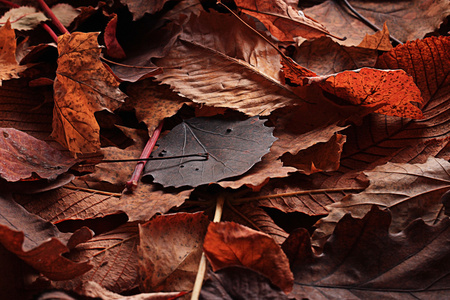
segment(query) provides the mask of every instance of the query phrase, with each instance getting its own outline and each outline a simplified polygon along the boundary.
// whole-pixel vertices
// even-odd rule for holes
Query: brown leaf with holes
[[[192,214],[184,213],[170,214],[163,216],[159,216],[144,224],[139,226],[140,243],[139,248],[139,257],[140,289],[145,292],[172,291],[186,291],[192,289],[198,269],[198,265],[202,254],[202,247],[203,241],[209,222],[208,218],[201,213]]]
[[[52,136],[62,145],[73,153],[88,153],[97,152],[100,148],[100,129],[94,115],[95,111],[117,109],[126,97],[118,88],[119,84],[115,78],[102,64],[99,58],[101,50],[98,45],[97,40],[98,33],[74,33],[60,36],[58,40],[58,53],[59,53],[57,74],[54,86],[54,100],[53,129]]]
[[[19,65],[16,59],[16,44],[15,33],[13,29],[11,29],[11,24],[8,20],[5,25],[0,28],[0,62],[1,66],[0,73],[0,86],[2,85],[2,81],[11,79],[15,78],[19,78],[19,74],[28,68],[25,66]]]
[[[244,226],[231,222],[225,222],[221,223],[211,223],[208,228],[203,247],[206,255],[214,271],[227,267],[235,265],[247,267],[263,274],[270,279],[272,283],[276,285],[287,293],[291,291],[293,283],[293,279],[287,258],[278,245],[267,235]]]

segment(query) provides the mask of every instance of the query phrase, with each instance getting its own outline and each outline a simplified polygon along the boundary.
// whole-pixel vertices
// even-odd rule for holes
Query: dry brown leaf
[[[316,224],[317,228],[314,234],[314,239],[323,239],[331,235],[335,225],[346,213],[351,213],[353,217],[360,218],[368,212],[374,204],[384,208],[389,208],[393,216],[390,232],[398,232],[402,230],[412,221],[418,218],[423,219],[428,224],[435,224],[444,217],[442,209],[441,196],[444,192],[450,189],[450,163],[442,159],[430,158],[423,164],[389,163],[379,166],[372,170],[364,172],[370,181],[370,185],[361,193],[348,196],[337,203],[332,204],[326,207],[330,212],[328,216],[322,219]]]
[[[114,110],[118,108],[126,97],[118,88],[119,84],[111,73],[104,67],[99,58],[101,50],[97,42],[98,33],[73,33],[60,36],[58,40],[58,54],[59,52],[57,75],[54,85],[54,98],[55,104],[54,108],[53,129],[52,135],[56,140],[73,153],[91,153],[100,150],[100,129],[94,115],[95,111],[106,110]]]
[[[382,51],[388,51],[392,49],[393,48],[391,43],[390,42],[390,38],[389,31],[385,22],[383,25],[383,29],[371,35],[367,34],[366,35],[363,40],[357,47],[370,49]]]
[[[15,78],[19,78],[19,73],[27,69],[27,66],[23,66],[19,65],[16,59],[15,52],[16,54],[16,46],[15,31],[11,28],[11,24],[8,20],[5,25],[0,28],[0,63],[2,67],[0,71],[0,87],[3,80],[9,80]]]
[[[363,67],[374,67],[377,59],[378,55],[376,50],[367,49],[356,47],[347,47],[339,44],[329,37],[325,37],[309,41],[304,41],[301,45],[297,47],[292,57],[298,64],[314,72],[319,75],[328,75],[337,73],[346,70],[359,69]]]
[[[152,14],[154,14],[159,11],[163,8],[165,3],[169,1],[170,0],[156,0],[152,1],[138,0],[120,0],[120,2],[124,5],[128,6],[129,11],[133,14],[133,20],[137,20],[143,17],[145,13]]]
[[[420,0],[406,1],[392,1],[383,3],[383,5],[376,1],[353,0],[349,3],[361,14],[381,29],[385,21],[390,29],[392,35],[403,42],[410,40],[421,39],[427,34],[436,30],[450,13],[450,6],[447,0],[424,1]],[[374,34],[373,30],[357,18],[342,5],[335,1],[329,0],[319,5],[304,9],[304,13],[308,15],[327,27],[330,31],[339,36],[348,38],[344,41],[339,41],[340,44],[350,46],[358,45],[363,39],[366,34]]]
[[[302,37],[308,39],[319,38],[330,34],[324,26],[313,19],[307,16],[295,9],[284,1],[280,0],[273,1],[267,0],[236,0],[235,2],[238,8],[243,12],[260,20],[266,27],[272,35],[281,41],[293,41],[293,37]]]
[[[203,247],[205,253],[214,271],[227,267],[236,265],[240,266],[244,266],[259,272],[269,278],[271,282],[278,286],[286,293],[291,292],[293,281],[293,277],[289,267],[288,259],[271,237],[265,234],[232,222],[222,222],[220,223],[210,223],[205,239]]]
[[[69,168],[78,161],[66,156],[59,151],[51,147],[46,143],[18,130],[11,128],[0,128],[0,154],[1,158],[0,165],[0,176],[8,181],[16,181],[33,178],[35,180],[43,178],[44,179],[54,180],[59,175],[67,172]]]
[[[159,66],[164,68],[164,73],[156,76],[157,80],[170,85],[175,91],[197,103],[204,103],[209,106],[224,107],[235,109],[250,115],[267,115],[277,108],[300,103],[304,101],[296,93],[295,89],[282,85],[279,73],[279,54],[269,45],[232,16],[211,12],[210,14],[203,13],[198,17],[191,15],[191,19],[183,28],[183,32],[167,56],[154,62]]]
[[[146,292],[157,291],[187,291],[192,289],[194,284],[202,252],[202,247],[203,241],[209,222],[208,218],[201,213],[192,214],[184,213],[180,213],[154,217],[151,221],[139,226],[140,243],[139,250],[139,256],[140,290]]]
[[[138,256],[137,252],[138,238],[138,228],[137,223],[126,223],[111,231],[96,236],[84,243],[78,245],[68,256],[75,261],[89,259],[94,267],[88,272],[72,280],[53,282],[53,285],[58,288],[73,290],[81,286],[83,282],[92,281],[109,290],[118,293],[130,290],[137,287],[138,279]]]
[[[36,10],[36,8],[29,6],[22,6],[17,8],[13,8],[6,12],[0,19],[0,25],[6,24],[10,23],[12,29],[23,30],[31,30],[35,28],[42,22],[49,20],[44,13]],[[15,43],[15,40],[12,41]]]

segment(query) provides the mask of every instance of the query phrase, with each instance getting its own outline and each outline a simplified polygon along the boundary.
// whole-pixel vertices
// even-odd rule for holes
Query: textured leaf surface
[[[11,128],[2,128],[0,131],[0,154],[1,158],[0,165],[0,176],[9,181],[17,181],[29,178],[36,174],[39,178],[43,178],[53,180],[59,175],[66,172],[70,167],[76,163],[75,159],[65,156],[59,151],[51,147],[46,143],[18,130]]]
[[[139,226],[140,242],[139,249],[140,283],[141,291],[147,292],[154,291],[176,291],[191,290],[194,284],[202,252],[202,245],[209,221],[207,217],[201,213],[192,214],[182,213],[174,214],[159,216],[144,224]]]
[[[264,41],[233,17],[215,13],[202,13],[199,18],[192,16],[190,20],[183,28],[183,32],[166,57],[155,61],[156,65],[164,68],[164,73],[156,76],[157,80],[170,85],[174,90],[195,102],[211,106],[232,108],[250,115],[267,115],[272,111],[278,108],[303,102],[305,101],[295,93],[293,88],[281,84],[281,80],[279,72],[279,54]]]
[[[393,48],[390,39],[389,31],[385,22],[381,31],[377,31],[377,32],[371,35],[367,34],[366,35],[363,40],[358,46],[358,47],[376,50],[384,51],[388,51],[392,49]]]
[[[0,202],[1,208],[0,217],[0,243],[7,249],[49,278],[55,280],[66,280],[75,278],[90,270],[92,266],[85,260],[76,262],[61,255],[69,251],[68,245],[70,234],[61,233],[54,225],[35,215],[31,214],[18,204],[9,196],[0,196]]]
[[[94,115],[95,111],[117,109],[126,97],[118,88],[119,84],[114,77],[102,64],[99,58],[101,50],[98,45],[97,40],[98,33],[74,33],[60,36],[58,40],[58,54],[59,52],[57,75],[54,85],[54,98],[55,104],[54,108],[53,129],[52,135],[56,140],[73,153],[89,153],[98,151],[100,147],[100,129]]]
[[[357,299],[382,298],[397,299],[410,299],[441,298],[449,292],[449,257],[450,223],[448,217],[433,226],[426,225],[422,220],[417,220],[410,224],[404,231],[394,235],[388,232],[391,219],[389,213],[374,208],[362,219],[354,219],[348,214],[339,222],[332,236],[325,245],[322,255],[317,256],[312,253],[307,232],[296,237],[298,246],[295,256],[291,255],[290,260],[296,262],[292,265],[295,281],[292,296],[298,298],[321,299],[335,297]]]
[[[83,260],[90,259],[93,269],[81,276],[69,281],[52,282],[55,287],[65,289],[74,289],[79,287],[85,281],[93,281],[99,284],[103,287],[111,291],[118,293],[137,287],[138,279],[138,259],[137,255],[138,233],[138,228],[136,223],[127,223],[111,231],[96,236],[85,243],[80,244],[70,253],[69,257],[74,260]]]
[[[0,62],[2,67],[0,70],[0,87],[3,80],[7,80],[15,78],[19,78],[19,73],[26,69],[28,67],[19,65],[16,59],[15,53],[16,51],[16,46],[15,33],[11,26],[10,22],[6,22],[4,26],[0,27]]]
[[[271,237],[265,234],[232,222],[225,222],[223,223],[211,223],[208,228],[204,243],[204,251],[211,264],[214,271],[231,266],[244,266],[257,271],[268,277],[271,281],[285,292],[289,292],[292,288],[293,280],[288,261],[285,255]]]
[[[159,148],[152,154],[154,157],[175,156],[190,154],[208,153],[207,159],[200,157],[190,157],[149,161],[145,167],[145,175],[152,175],[155,181],[164,185],[178,187],[187,185],[194,186],[215,182],[225,178],[240,175],[248,170],[266,154],[275,139],[272,134],[273,129],[263,125],[264,121],[257,118],[252,118],[242,121],[225,120],[210,118],[194,118],[185,121],[171,130],[172,131],[158,142]]]
[[[36,10],[36,8],[29,6],[22,6],[18,8],[13,8],[6,12],[0,19],[0,25],[6,24],[9,20],[12,29],[23,30],[31,30],[37,27],[40,23],[48,20],[44,13]]]
[[[199,299],[208,300],[216,299],[231,300],[240,298],[243,299],[259,299],[263,300],[274,299],[286,300],[289,299],[287,295],[278,288],[272,284],[268,278],[250,269],[245,268],[243,267],[235,266],[233,267],[229,267],[216,271],[218,272],[209,272],[209,280],[203,284]]]
[[[284,1],[280,0],[273,1],[263,0],[238,0],[234,2],[241,11],[258,19],[264,24],[271,34],[281,41],[293,41],[293,37],[301,37],[309,39],[318,38],[330,34],[325,27],[316,21],[300,13],[293,7],[289,5]]]
[[[440,25],[450,12],[450,6],[448,1],[443,0],[421,1],[423,0],[406,1],[398,1],[384,2],[382,6],[378,1],[357,1],[349,1],[351,5],[370,21],[381,28],[385,22],[390,30],[391,34],[402,42],[423,38],[427,33],[435,31]],[[337,35],[347,37],[346,41],[340,41],[341,44],[349,46],[358,45],[363,39],[366,34],[374,34],[373,30],[357,18],[342,5],[334,1],[329,0],[319,5],[304,9],[304,13],[308,15],[324,25],[332,32]]]
[[[364,172],[370,181],[370,185],[361,193],[348,196],[341,201],[327,206],[330,212],[328,216],[320,220],[317,224],[318,228],[315,232],[315,237],[320,238],[330,235],[336,223],[347,213],[351,213],[355,217],[363,217],[370,209],[374,205],[389,209],[393,216],[393,220],[390,228],[391,232],[398,232],[404,229],[409,223],[417,218],[421,218],[428,224],[435,224],[444,217],[442,211],[441,195],[450,188],[450,163],[442,159],[430,158],[425,164],[388,163],[377,167],[373,170]]]

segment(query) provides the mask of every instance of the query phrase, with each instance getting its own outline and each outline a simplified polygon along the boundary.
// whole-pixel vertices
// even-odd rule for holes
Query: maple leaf
[[[427,225],[419,219],[410,224],[405,230],[396,235],[390,234],[388,230],[391,219],[390,214],[375,207],[361,219],[356,219],[348,215],[342,218],[337,225],[332,236],[325,244],[322,255],[314,255],[312,251],[308,233],[304,230],[292,235],[282,247],[290,258],[295,280],[294,288],[291,295],[300,298],[320,299],[333,297],[338,294],[345,298],[353,297],[366,298],[403,298],[410,295],[418,298],[427,297],[441,297],[448,292],[448,283],[446,279],[448,272],[448,261],[449,257],[448,244],[450,237],[450,220],[446,218],[434,226]]]
[[[100,147],[100,129],[94,115],[95,111],[117,109],[126,97],[118,88],[119,84],[111,73],[104,67],[99,59],[100,49],[96,40],[99,33],[73,33],[61,36],[58,40],[58,53],[59,53],[57,74],[54,86],[54,99],[55,103],[52,135],[56,140],[73,153],[90,153],[98,151]]]
[[[11,79],[15,78],[19,78],[19,73],[27,69],[27,66],[22,66],[18,64],[15,54],[16,50],[16,46],[15,35],[14,31],[11,27],[11,24],[8,20],[5,25],[0,28],[0,63],[2,64],[2,68],[0,72],[0,86],[2,85],[2,81]]]

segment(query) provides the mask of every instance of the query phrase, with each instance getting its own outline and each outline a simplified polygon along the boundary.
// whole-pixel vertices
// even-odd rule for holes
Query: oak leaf
[[[78,161],[66,156],[59,151],[51,147],[46,143],[18,130],[11,128],[0,128],[0,152],[2,159],[0,162],[0,176],[9,181],[16,181],[33,178],[36,180],[42,178],[52,180],[61,174],[65,172]]]
[[[0,62],[2,66],[0,73],[0,86],[2,85],[2,81],[11,79],[15,78],[19,78],[19,73],[27,69],[27,66],[23,66],[19,65],[16,59],[16,43],[15,32],[11,27],[11,23],[8,21],[6,21],[5,25],[0,28]]]
[[[50,279],[55,280],[67,280],[72,279],[85,273],[90,270],[92,266],[85,260],[77,262],[61,255],[69,253],[69,246],[75,246],[73,241],[77,240],[86,233],[91,233],[86,229],[81,229],[72,235],[65,233],[61,233],[54,225],[35,215],[31,214],[13,200],[11,196],[3,195],[0,198],[0,204],[2,208],[0,215],[0,243],[7,249],[13,253]]]
[[[98,33],[76,33],[61,35],[58,40],[58,53],[59,53],[57,74],[54,86],[54,98],[55,104],[54,108],[53,127],[52,135],[56,140],[73,153],[90,153],[98,151],[100,147],[100,129],[94,115],[95,111],[106,110],[114,110],[118,108],[126,97],[118,88],[119,83],[115,78],[102,64],[99,58],[101,50],[97,42]]]
[[[259,272],[270,278],[271,282],[281,288],[286,293],[290,292],[292,288],[293,280],[292,274],[289,268],[289,264],[287,258],[279,246],[275,243],[271,237],[265,234],[232,222],[225,222],[221,223],[211,223],[208,228],[203,247],[206,255],[211,264],[214,271],[231,266],[244,266]]]
[[[449,290],[448,274],[449,264],[450,221],[447,217],[435,225],[427,225],[420,219],[414,221],[400,233],[394,235],[389,233],[389,226],[391,219],[389,212],[381,211],[375,207],[361,219],[356,219],[346,214],[338,223],[331,237],[324,246],[322,255],[314,255],[309,240],[309,235],[304,231],[289,238],[283,248],[289,253],[295,280],[294,288],[291,294],[297,298],[319,299],[332,298],[337,295],[341,298],[388,298],[397,299],[411,296],[417,298],[440,298],[447,294]]]
[[[179,213],[155,217],[155,218],[148,222],[139,226],[140,243],[139,248],[139,263],[140,283],[141,291],[147,292],[154,291],[176,291],[191,290],[194,284],[202,252],[202,245],[209,221],[207,217],[201,213],[192,214],[184,213]]]
[[[260,20],[266,27],[272,35],[281,41],[293,41],[293,37],[302,37],[308,39],[320,38],[327,35],[331,35],[323,25],[313,19],[306,16],[300,11],[295,9],[284,1],[280,0],[273,1],[263,0],[236,0],[235,2],[238,8],[243,12]]]

